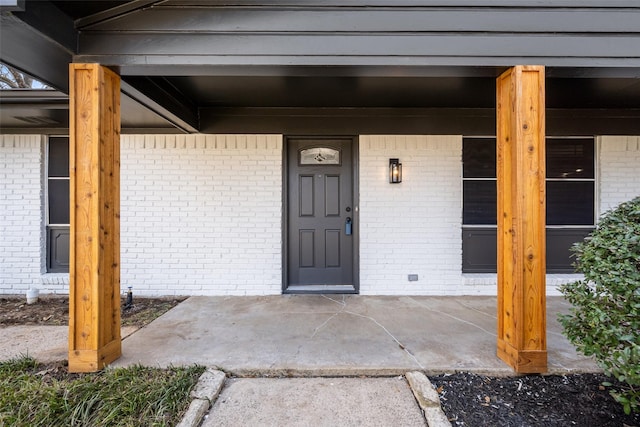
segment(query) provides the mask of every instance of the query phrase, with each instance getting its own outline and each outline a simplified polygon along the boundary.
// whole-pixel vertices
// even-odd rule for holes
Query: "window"
[[[463,224],[470,225],[496,225],[496,203],[497,199],[496,170],[496,148],[495,139],[482,138],[484,139],[464,139],[463,145]]]
[[[324,147],[320,147],[316,148],[309,148],[300,151],[299,165],[340,165],[340,151],[332,148]]]
[[[546,145],[546,156],[547,224],[554,226],[567,226],[594,225],[595,217],[594,203],[595,199],[594,139],[570,139],[548,138]]]
[[[69,137],[50,137],[47,144],[46,161],[46,214],[47,256],[47,272],[69,272],[69,228],[70,216],[69,189],[70,185],[69,170]]]
[[[593,230],[595,223],[595,145],[593,138],[546,138],[546,203],[547,271],[551,273],[562,273],[573,272],[572,260],[570,249],[573,244],[581,240]],[[497,231],[496,212],[497,195],[496,170],[496,147],[495,138],[464,138],[463,143],[463,272],[496,272]]]

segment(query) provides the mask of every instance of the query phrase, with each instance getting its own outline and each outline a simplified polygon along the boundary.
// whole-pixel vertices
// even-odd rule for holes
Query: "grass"
[[[164,369],[139,366],[109,369],[93,374],[68,374],[65,369],[51,368],[39,364],[29,356],[16,359],[0,363],[0,425],[6,426],[171,426],[178,423],[191,400],[189,393],[204,370],[203,366],[175,367]]]

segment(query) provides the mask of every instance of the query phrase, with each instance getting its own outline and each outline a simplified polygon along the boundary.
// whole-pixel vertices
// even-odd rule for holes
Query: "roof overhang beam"
[[[0,61],[26,72],[38,80],[64,92],[68,92],[68,65],[72,60],[72,52],[68,49],[51,38],[36,30],[30,25],[10,13],[2,13],[0,17],[0,40],[2,40],[2,48],[0,52]]]
[[[195,133],[199,132],[199,120],[197,107],[184,98],[163,79],[154,79],[146,77],[124,77],[121,82],[121,92],[160,116],[185,133]]]

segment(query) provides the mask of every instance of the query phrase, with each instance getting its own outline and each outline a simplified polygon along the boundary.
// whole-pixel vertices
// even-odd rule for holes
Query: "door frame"
[[[359,294],[360,287],[359,276],[359,235],[360,231],[359,198],[359,139],[357,135],[305,135],[283,135],[282,160],[282,222],[281,226],[282,234],[282,294],[328,294],[327,290],[289,290],[288,276],[289,254],[288,239],[289,217],[288,213],[289,197],[289,188],[288,184],[289,172],[289,158],[288,151],[290,140],[305,139],[321,140],[326,139],[350,139],[352,143],[352,163],[351,167],[353,199],[353,234],[354,238],[353,247],[353,260],[352,264],[353,290],[336,290],[329,293],[336,294]]]

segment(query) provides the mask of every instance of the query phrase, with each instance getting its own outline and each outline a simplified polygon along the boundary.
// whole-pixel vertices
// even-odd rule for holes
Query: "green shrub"
[[[561,287],[561,292],[573,306],[568,315],[561,315],[559,319],[569,340],[575,345],[578,351],[588,356],[594,356],[607,375],[618,380],[621,384],[610,391],[613,397],[622,404],[627,414],[640,409],[640,196],[604,214],[594,232],[582,242],[575,245],[573,249],[577,259],[576,266],[584,275],[584,279]]]

